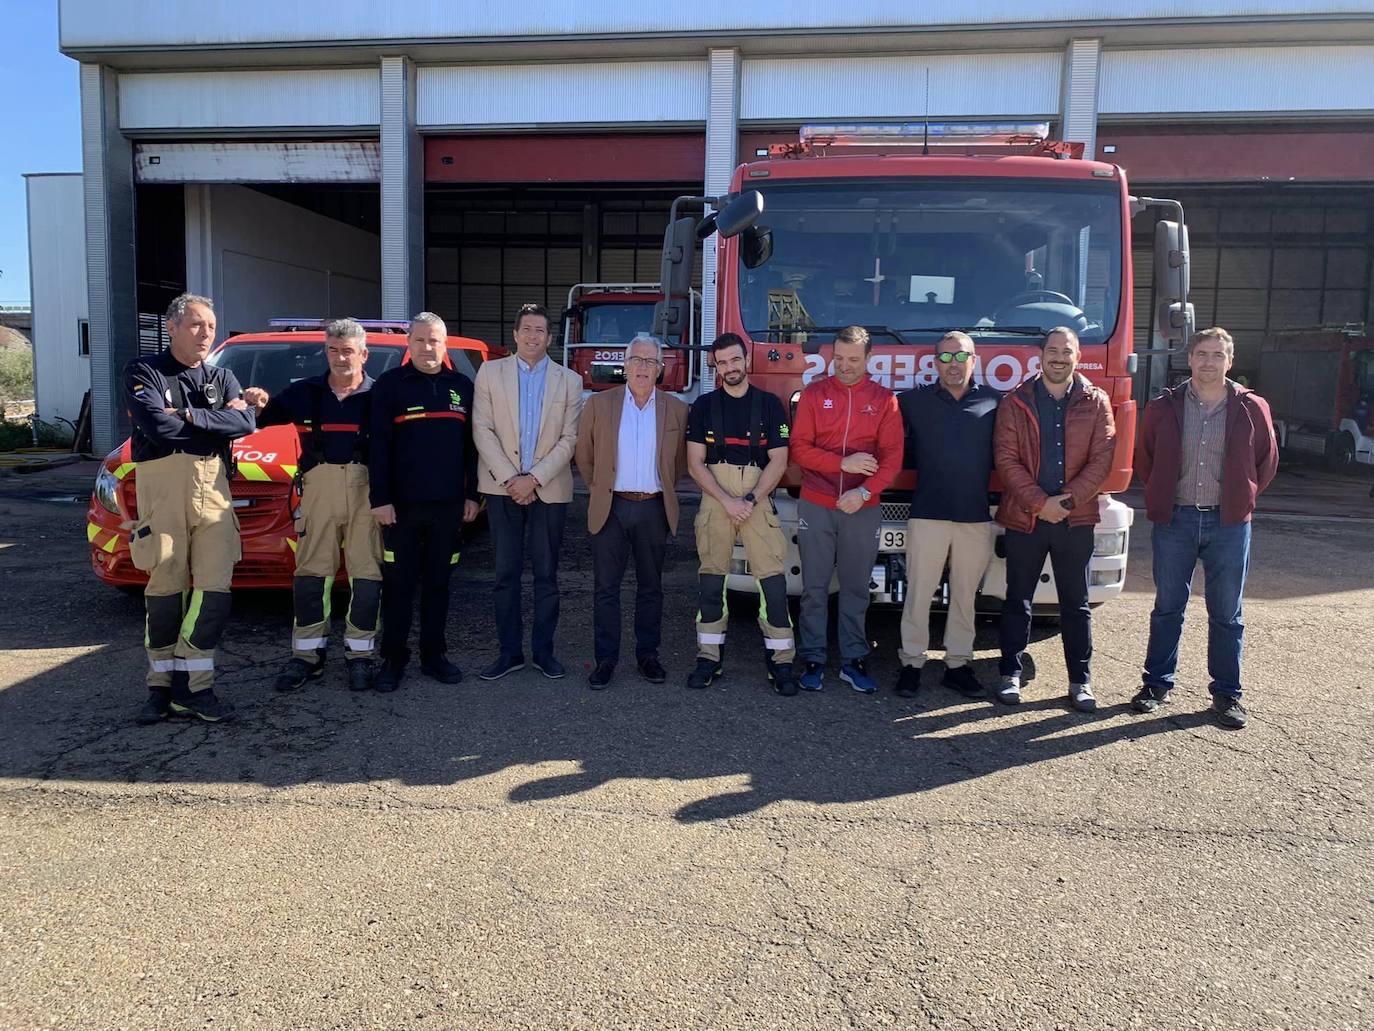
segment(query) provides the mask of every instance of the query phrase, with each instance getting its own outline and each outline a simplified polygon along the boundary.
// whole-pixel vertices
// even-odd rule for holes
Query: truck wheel
[[[1327,452],[1327,464],[1330,469],[1338,472],[1347,471],[1352,468],[1355,463],[1355,441],[1348,432],[1339,432],[1329,442]]]

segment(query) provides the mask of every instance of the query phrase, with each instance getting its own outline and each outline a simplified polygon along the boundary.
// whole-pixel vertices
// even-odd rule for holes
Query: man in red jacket
[[[1097,707],[1090,680],[1092,645],[1087,573],[1094,547],[1094,527],[1099,519],[1098,494],[1111,469],[1115,443],[1114,423],[1108,396],[1076,372],[1080,349],[1077,333],[1068,327],[1055,327],[1041,341],[1041,372],[1007,395],[999,407],[994,433],[994,462],[1004,488],[995,519],[1005,528],[1006,590],[1000,623],[1001,679],[997,700],[1010,705],[1020,702],[1022,655],[1029,641],[1033,597],[1048,554],[1058,596],[1069,699],[1074,708],[1088,713]]]
[[[894,394],[867,377],[867,359],[872,346],[866,329],[853,325],[837,333],[833,353],[833,375],[811,382],[800,395],[790,442],[791,459],[802,468],[803,479],[798,506],[798,538],[803,584],[799,626],[798,657],[805,664],[799,680],[802,690],[821,690],[827,654],[829,586],[838,564],[838,624],[842,679],[858,691],[871,694],[877,686],[863,664],[869,650],[865,627],[871,573],[878,550],[882,491],[892,483],[903,464],[904,430]]]
[[[1234,356],[1233,338],[1224,328],[1214,327],[1196,332],[1189,342],[1190,379],[1150,401],[1145,410],[1134,466],[1145,486],[1147,515],[1152,524],[1153,571],[1156,587],[1141,690],[1132,701],[1133,709],[1149,714],[1166,701],[1175,681],[1181,632],[1194,568],[1200,558],[1205,572],[1205,599],[1209,622],[1208,665],[1214,710],[1221,725],[1240,730],[1249,718],[1241,702],[1240,666],[1243,637],[1242,596],[1249,563],[1251,519],[1258,494],[1270,484],[1277,470],[1278,453],[1269,407],[1262,397],[1226,378]]]

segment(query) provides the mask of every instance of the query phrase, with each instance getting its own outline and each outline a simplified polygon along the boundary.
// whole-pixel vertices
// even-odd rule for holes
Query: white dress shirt
[[[658,492],[662,489],[657,467],[658,450],[656,416],[656,389],[651,393],[647,402],[641,410],[631,391],[627,388],[619,427],[618,452],[614,490],[632,492]]]

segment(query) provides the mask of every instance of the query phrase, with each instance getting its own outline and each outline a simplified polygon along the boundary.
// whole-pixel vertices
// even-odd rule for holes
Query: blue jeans
[[[1221,526],[1219,509],[1199,510],[1191,506],[1175,506],[1171,522],[1153,527],[1152,542],[1156,599],[1152,613],[1143,677],[1144,684],[1163,694],[1174,687],[1182,626],[1196,563],[1201,559],[1205,577],[1205,600],[1208,617],[1208,669],[1212,694],[1241,698],[1240,666],[1243,639],[1242,596],[1249,564],[1251,523]]]

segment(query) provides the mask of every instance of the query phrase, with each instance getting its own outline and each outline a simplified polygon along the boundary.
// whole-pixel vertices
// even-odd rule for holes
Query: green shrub
[[[0,349],[0,401],[12,401],[25,400],[34,398],[34,383],[33,356],[30,350],[20,348]]]

